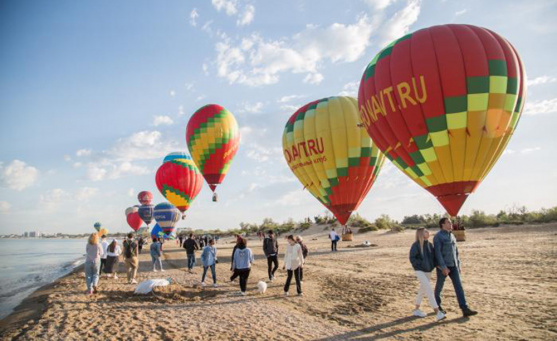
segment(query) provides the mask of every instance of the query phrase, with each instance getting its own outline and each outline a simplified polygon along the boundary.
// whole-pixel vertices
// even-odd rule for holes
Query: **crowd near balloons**
[[[420,317],[428,316],[419,308],[426,297],[438,321],[445,318],[441,295],[446,278],[450,278],[464,317],[477,314],[468,307],[460,276],[460,259],[450,217],[456,217],[468,197],[475,191],[503,153],[519,122],[526,95],[525,70],[517,52],[507,40],[489,29],[468,25],[449,24],[425,28],[397,39],[382,50],[369,62],[362,75],[357,98],[346,96],[331,96],[309,102],[293,113],[286,123],[282,137],[283,158],[301,184],[299,196],[306,190],[331,212],[343,227],[372,189],[385,162],[389,162],[434,196],[448,213],[439,223],[439,232],[429,242],[429,230],[416,230],[416,242],[410,247],[409,258],[419,283],[413,315]],[[176,237],[176,225],[186,214],[206,182],[217,202],[217,187],[222,186],[240,145],[240,130],[234,115],[221,105],[209,104],[198,109],[187,122],[184,145],[189,151],[168,151],[156,173],[153,184],[141,184],[145,189],[155,186],[167,202],[153,203],[154,196],[148,189],[138,193],[138,203],[125,209],[126,221],[133,231],[122,243],[109,238],[107,229],[99,222],[93,223],[97,233],[92,234],[87,244],[86,281],[88,295],[96,292],[101,271],[115,279],[119,256],[123,256],[129,283],[136,283],[138,256],[145,241],[134,234],[145,224],[151,238],[150,252],[154,271],[163,271],[164,240],[179,238],[179,245],[185,249],[184,264],[190,273],[196,264],[196,251],[201,251],[200,259],[203,270],[200,285],[204,287],[210,272],[214,287],[218,286],[217,278],[239,279],[239,294],[245,295],[254,258],[252,241],[237,235],[230,259],[231,278],[215,272],[219,256],[216,239],[202,240],[191,234],[183,241],[181,236]],[[268,231],[259,247],[263,248],[268,267],[268,282],[273,282],[280,262],[287,274],[283,295],[289,296],[291,281],[295,282],[297,295],[303,296],[303,268],[309,251],[302,237],[289,235],[281,243],[274,231]],[[329,233],[332,252],[336,252],[339,237],[334,230]],[[431,287],[430,281],[434,269],[436,273],[435,289]],[[266,291],[266,282],[257,284],[260,292]],[[279,262],[280,251],[285,257]]]

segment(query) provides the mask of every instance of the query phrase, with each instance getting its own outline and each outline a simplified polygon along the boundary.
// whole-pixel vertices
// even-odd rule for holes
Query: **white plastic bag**
[[[136,288],[134,293],[137,294],[147,294],[151,292],[152,292],[153,288],[157,286],[166,286],[172,283],[170,279],[149,279],[138,284]]]

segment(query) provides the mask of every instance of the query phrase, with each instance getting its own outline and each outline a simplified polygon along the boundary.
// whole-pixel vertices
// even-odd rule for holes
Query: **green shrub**
[[[384,214],[375,220],[374,225],[378,227],[376,228],[383,229],[390,229],[396,225],[396,222],[393,220],[387,215],[384,215]]]
[[[372,231],[378,231],[378,227],[372,224],[370,226],[361,228],[358,231],[358,233],[364,233]]]

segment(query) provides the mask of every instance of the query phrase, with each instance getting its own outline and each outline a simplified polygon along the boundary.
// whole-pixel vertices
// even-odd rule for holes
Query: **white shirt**
[[[109,243],[106,240],[101,243],[101,259],[106,259],[107,257],[107,251]]]
[[[107,256],[116,257],[118,257],[121,253],[121,249],[120,245],[116,245],[114,252],[110,252],[107,247]]]
[[[333,242],[335,240],[338,235],[335,231],[331,231],[330,234],[330,238]]]
[[[294,270],[301,266],[304,262],[303,253],[300,245],[298,244],[291,245],[288,242],[286,249],[284,261],[285,266],[287,270]]]

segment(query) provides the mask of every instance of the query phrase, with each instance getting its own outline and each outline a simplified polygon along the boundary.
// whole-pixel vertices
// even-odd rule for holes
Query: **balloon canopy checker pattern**
[[[186,139],[188,147],[194,161],[210,187],[213,192],[217,185],[221,184],[227,173],[234,157],[239,147],[240,134],[238,125],[236,120],[232,114],[220,105],[211,104],[203,107],[196,111],[188,123],[186,130]]]
[[[193,161],[188,155],[184,158],[174,159],[164,162],[159,168],[156,174],[156,184],[158,189],[165,198],[179,209],[182,213],[186,211],[199,193],[203,185],[203,178],[197,167]]]
[[[450,215],[456,216],[464,202],[486,176],[503,152],[518,123],[526,96],[525,73],[522,63],[514,47],[506,40],[490,30],[468,25],[443,25],[428,28],[403,36],[378,53],[365,69],[359,89],[358,102],[361,119],[374,142],[395,165],[416,182],[436,197]]]
[[[380,170],[384,157],[363,128],[359,127],[358,104],[355,98],[349,97],[331,97],[309,103],[302,107],[291,116],[285,127],[283,135],[283,150],[285,158],[290,168],[306,189],[333,213],[340,223],[345,225],[353,211],[357,209],[359,205],[371,188]]]

